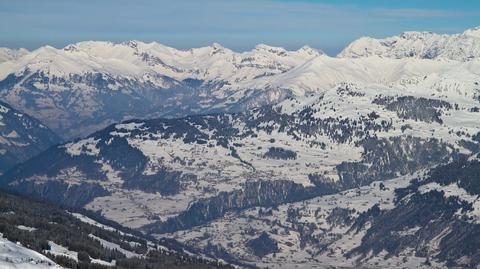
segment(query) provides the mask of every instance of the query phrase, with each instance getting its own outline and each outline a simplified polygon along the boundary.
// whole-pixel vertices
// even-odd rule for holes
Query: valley
[[[236,266],[250,268],[475,268],[480,266],[479,238],[480,204],[479,198],[480,118],[480,28],[472,28],[458,34],[442,35],[426,32],[407,32],[386,39],[362,38],[353,42],[334,58],[307,46],[291,51],[261,44],[247,52],[235,52],[218,44],[187,50],[179,50],[156,43],[85,41],[59,49],[47,46],[32,51],[1,49],[0,63],[0,186],[5,191],[49,203],[66,220],[86,229],[101,229],[98,233],[82,233],[82,239],[99,248],[103,254],[87,253],[90,260],[113,268],[112,260],[143,264],[185,260],[183,255],[192,254],[179,268],[197,268],[197,262],[206,268]],[[52,240],[50,233],[40,246],[21,244],[45,256],[35,258],[39,264],[64,264],[72,262],[53,258],[59,251],[79,263],[80,249],[62,239]],[[117,233],[108,240],[100,236],[110,230],[89,217],[102,219],[129,231],[146,246],[139,252],[122,248]],[[28,234],[48,224],[33,221],[4,226],[1,244],[10,249],[16,248],[11,232]],[[150,241],[176,248],[174,252],[148,252]],[[68,213],[75,210],[89,213],[90,217]],[[107,249],[114,252],[114,258],[104,256]]]

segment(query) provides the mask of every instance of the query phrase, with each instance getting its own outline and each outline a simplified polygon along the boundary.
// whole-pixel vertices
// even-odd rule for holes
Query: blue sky
[[[134,0],[0,0],[0,46],[35,48],[47,44],[59,47],[82,40],[110,40],[116,42],[134,39],[148,41],[155,41],[178,48],[186,48],[203,46],[216,42],[238,51],[251,49],[256,43],[262,43],[296,49],[306,44],[323,50],[330,54],[335,54],[351,41],[362,36],[384,37],[410,30],[432,31],[442,33],[452,33],[461,32],[465,29],[480,25],[480,1],[476,0],[465,1],[421,0],[365,0],[361,1],[347,0],[235,0]]]

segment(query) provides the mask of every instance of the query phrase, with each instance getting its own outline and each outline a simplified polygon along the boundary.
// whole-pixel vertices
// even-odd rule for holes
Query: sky
[[[130,0],[0,0],[0,46],[7,47],[34,49],[47,44],[57,47],[84,40],[106,40],[116,42],[131,40],[154,41],[181,49],[210,45],[215,42],[237,51],[249,50],[260,43],[292,49],[297,49],[304,45],[320,49],[333,56],[353,40],[363,36],[386,37],[413,30],[443,33],[458,33],[475,26],[480,26],[480,0],[365,0],[361,1],[347,0]]]

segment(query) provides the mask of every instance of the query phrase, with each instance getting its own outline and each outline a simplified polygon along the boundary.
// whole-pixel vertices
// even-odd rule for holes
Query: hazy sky
[[[67,44],[84,40],[109,40],[117,42],[134,39],[146,41],[155,41],[178,48],[186,48],[203,46],[216,42],[238,51],[251,49],[256,43],[262,43],[296,49],[306,44],[323,50],[330,54],[335,54],[351,41],[361,36],[383,37],[397,34],[409,30],[433,31],[441,33],[452,33],[461,32],[465,29],[480,25],[480,0],[465,1],[459,0],[365,0],[361,1],[347,0],[303,0],[298,1],[288,0],[171,0],[77,0],[0,0],[0,46],[35,48],[45,44],[61,47]]]

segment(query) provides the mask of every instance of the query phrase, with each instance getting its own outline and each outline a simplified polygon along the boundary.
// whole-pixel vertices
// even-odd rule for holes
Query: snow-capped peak
[[[424,32],[414,31],[406,31],[401,34],[400,33],[400,38],[410,40],[422,40],[430,37],[433,35],[438,35],[432,32],[422,31]]]
[[[61,49],[45,46],[35,50],[14,62],[0,66],[0,78],[4,78],[10,74],[21,74],[28,68],[28,72],[40,72],[57,76],[66,76],[70,74],[101,73],[108,74],[113,77],[122,76],[139,79],[147,74],[158,74],[170,77],[177,80],[188,78],[207,80],[235,80],[255,77],[267,73],[283,72],[301,64],[319,55],[319,52],[309,47],[304,47],[297,51],[288,51],[283,48],[270,46],[263,44],[257,45],[253,50],[245,52],[235,52],[217,43],[205,47],[195,48],[186,51],[173,48],[154,42],[146,43],[136,40],[132,40],[122,43],[114,43],[107,41],[85,41],[68,45]]]
[[[221,44],[214,42],[210,47],[214,50],[220,50],[225,49]]]
[[[468,36],[477,37],[475,38],[480,38],[480,26],[479,26],[472,28],[468,29],[463,32],[463,35]]]
[[[412,58],[435,59],[446,59],[460,61],[467,61],[480,58],[480,28],[476,27],[467,30],[462,33],[449,35],[445,34],[438,34],[430,32],[424,32],[408,31],[403,33],[398,36],[394,36],[383,39],[378,39],[367,37],[363,37],[353,42],[342,51],[337,57],[348,58],[368,57],[374,55],[391,58]]]
[[[284,48],[271,46],[264,44],[259,44],[255,46],[254,50],[259,51],[266,52],[278,55],[282,55],[286,54],[287,51]]]
[[[73,44],[70,44],[66,46],[62,49],[65,51],[79,51],[78,47],[77,46]]]
[[[122,43],[129,47],[134,48],[134,49],[138,47],[139,41],[135,40],[132,40]],[[143,43],[142,41],[141,43]]]
[[[337,57],[330,57],[317,50],[307,46],[294,50],[260,44],[250,51],[236,52],[215,43],[207,46],[185,50],[176,49],[155,42],[147,43],[136,40],[119,43],[100,41],[85,41],[69,45],[62,49],[46,46],[31,52],[16,60],[0,63],[0,81],[11,75],[14,79],[9,80],[0,96],[11,102],[24,111],[35,113],[50,127],[62,133],[73,129],[68,124],[73,124],[81,118],[83,122],[88,122],[101,112],[107,115],[101,124],[118,121],[117,114],[107,112],[112,95],[118,95],[131,101],[133,106],[124,109],[125,117],[146,117],[147,113],[143,109],[156,112],[155,116],[172,116],[223,111],[236,111],[280,101],[289,96],[298,96],[327,90],[340,83],[346,82],[404,87],[408,84],[423,85],[427,91],[448,92],[452,97],[461,94],[467,96],[478,95],[476,85],[480,61],[470,61],[480,56],[480,39],[474,36],[480,29],[474,28],[455,35],[442,35],[426,32],[406,32],[400,35],[384,39],[362,38],[354,42]],[[97,123],[77,129],[93,131],[98,128]],[[66,123],[59,121],[56,115],[64,115]],[[32,101],[21,103],[28,95]],[[47,104],[54,104],[55,114],[51,109]],[[78,135],[66,133],[68,137]],[[38,103],[32,100],[43,100]]]
[[[324,54],[324,52],[318,49],[313,48],[307,45],[305,45],[296,51],[296,52],[307,55],[315,56],[319,56]]]
[[[29,51],[23,48],[16,49],[12,49],[8,48],[0,47],[0,63],[6,62],[9,61],[16,60],[25,55],[29,52]]]

